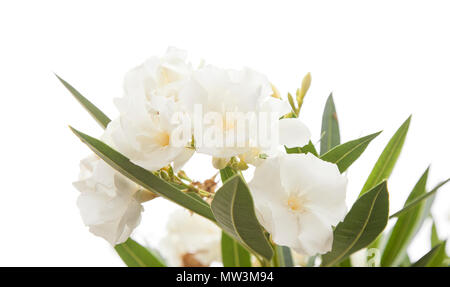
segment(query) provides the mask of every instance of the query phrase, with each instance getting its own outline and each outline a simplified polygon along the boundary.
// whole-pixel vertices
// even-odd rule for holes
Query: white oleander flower
[[[201,129],[198,129],[194,120],[194,136],[198,152],[208,154],[216,158],[228,158],[240,155],[246,158],[249,163],[253,163],[260,153],[269,153],[281,144],[285,144],[283,136],[288,135],[290,140],[298,143],[307,144],[309,137],[309,130],[297,119],[292,119],[280,121],[280,141],[278,141],[278,119],[290,111],[289,105],[285,102],[273,97],[274,93],[272,86],[265,76],[250,69],[246,68],[240,71],[220,69],[213,66],[206,66],[193,72],[191,79],[181,91],[179,95],[180,102],[190,114],[192,119],[200,114],[206,116],[201,123]],[[289,122],[290,129],[293,125],[298,129],[285,131]],[[265,116],[265,121],[261,120],[261,116]],[[243,119],[243,124],[238,123]],[[264,143],[260,142],[263,137]],[[253,120],[249,119],[253,116]]]
[[[72,183],[80,192],[77,203],[79,209],[84,223],[92,233],[105,239],[112,245],[123,243],[130,235],[140,221],[142,210],[143,212],[142,202],[153,198],[152,194],[144,190],[140,187],[117,172],[97,156],[93,155],[81,160],[80,167],[79,181]]]
[[[347,180],[345,176],[341,175],[336,165],[323,161],[311,154],[281,154],[277,157],[267,159],[255,169],[254,179],[248,184],[254,199],[258,218],[260,222],[272,236],[275,243],[293,248],[298,253],[310,256],[318,253],[322,254],[331,250],[333,238],[332,226],[336,226],[344,217],[347,211],[345,201]]]
[[[152,104],[153,99],[159,97],[169,98],[175,102],[178,101],[178,94],[181,88],[184,87],[185,83],[190,77],[192,72],[192,68],[191,64],[187,62],[187,52],[173,48],[169,48],[164,56],[160,57],[153,57],[133,69],[126,74],[124,82],[124,97],[115,100],[116,105],[121,114],[130,114],[154,111]]]
[[[127,157],[134,163],[152,171],[157,170],[173,162],[177,171],[193,154],[193,150],[187,147],[192,136],[190,129],[184,131],[181,126],[182,118],[177,118],[178,122],[173,119],[181,109],[178,103],[178,93],[190,76],[192,70],[190,65],[186,61],[186,54],[182,51],[170,48],[162,58],[152,58],[140,66],[130,71],[125,78],[125,97],[116,100],[116,105],[120,112],[120,117],[111,123],[111,135],[115,148]],[[178,136],[173,136],[179,129]]]
[[[215,224],[204,218],[185,209],[179,209],[172,213],[167,224],[167,235],[161,241],[160,245],[162,254],[166,259],[170,266],[209,266],[214,262],[221,262],[221,230]]]

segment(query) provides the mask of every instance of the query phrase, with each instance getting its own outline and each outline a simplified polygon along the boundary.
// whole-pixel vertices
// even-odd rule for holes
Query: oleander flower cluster
[[[292,254],[308,259],[310,266],[314,266],[317,256],[324,266],[332,266],[348,259],[351,254],[368,246],[386,226],[388,213],[386,179],[390,174],[371,174],[358,199],[348,213],[346,203],[347,178],[344,173],[379,133],[341,144],[336,110],[331,95],[325,107],[320,138],[320,153],[315,149],[309,127],[303,122],[300,111],[311,83],[311,75],[306,75],[295,94],[282,97],[272,82],[263,74],[248,68],[234,70],[207,64],[193,65],[184,51],[170,47],[162,57],[153,57],[125,74],[123,96],[114,100],[119,115],[111,120],[64,80],[60,80],[105,129],[99,140],[72,129],[95,153],[81,161],[79,179],[73,184],[79,192],[77,203],[83,221],[92,233],[105,239],[113,246],[128,265],[142,264],[126,254],[131,250],[153,260],[149,265],[192,266],[208,266],[214,262],[220,262],[225,266],[295,266]],[[156,253],[129,238],[138,225],[144,208],[152,208],[147,202],[160,197],[176,202],[183,208],[172,215],[167,224],[167,234]],[[182,169],[195,153],[209,155],[215,170],[208,172],[220,174],[204,182],[189,178],[189,170]],[[243,175],[244,170],[254,171],[248,184]],[[403,144],[405,132],[397,136],[397,141]],[[404,254],[391,259],[397,265]],[[402,126],[404,131],[409,125],[409,118]]]

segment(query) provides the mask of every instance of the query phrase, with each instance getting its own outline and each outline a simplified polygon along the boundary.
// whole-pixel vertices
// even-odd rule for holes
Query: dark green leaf
[[[387,145],[380,156],[366,182],[363,187],[361,192],[359,196],[361,196],[365,193],[383,180],[388,179],[393,169],[402,149],[410,124],[411,115],[400,127],[396,132]]]
[[[181,191],[172,185],[161,179],[145,169],[130,162],[130,160],[104,143],[96,139],[78,131],[75,129],[71,128],[74,133],[95,153],[112,167],[139,185],[192,211],[210,220],[215,221],[215,219],[209,207],[203,203],[189,195]]]
[[[222,182],[223,183],[237,173],[230,167],[226,167],[220,170],[220,174]]]
[[[116,251],[121,258],[128,267],[165,267],[165,266],[157,255],[152,254],[149,250],[133,240],[130,237],[125,243],[119,244],[114,247]]]
[[[423,202],[399,217],[393,228],[383,252],[380,265],[386,267],[399,265],[402,261],[406,253],[407,248],[412,240],[418,229],[420,229],[421,218],[424,214],[425,202]],[[420,196],[426,193],[426,185],[429,171],[428,167],[415,186],[405,202],[404,206],[406,206]]]
[[[76,99],[89,113],[103,128],[106,128],[110,120],[104,113],[88,100],[83,96],[74,88],[68,83],[57,75],[55,73],[55,75],[60,81],[69,91]]]
[[[224,232],[222,232],[221,248],[222,254],[222,260],[224,267],[251,267],[250,253],[235,240],[229,236]]]
[[[327,152],[321,156],[321,159],[333,163],[337,165],[342,174],[353,162],[357,160],[367,147],[370,142],[381,133],[381,131],[355,140],[353,140],[337,146]]]
[[[321,142],[320,149],[321,156],[334,147],[340,144],[340,135],[337,115],[332,95],[331,93],[327,100],[324,110],[322,120]]]
[[[273,251],[265,236],[263,231],[256,217],[253,200],[248,187],[243,179],[240,175],[236,175],[226,181],[221,188],[217,191],[211,204],[212,211],[220,227],[243,246],[253,253],[259,254],[269,261],[273,255]]]
[[[326,254],[322,256],[322,266],[332,266],[339,263],[353,253],[369,245],[384,229],[387,223],[389,211],[389,201],[386,181],[383,181],[358,199],[354,204],[342,222],[337,225],[334,231],[334,237],[332,250]]]
[[[240,267],[247,266],[251,266],[250,257],[250,253],[235,240],[229,236],[224,232],[222,232],[222,257],[223,263],[225,267],[242,266]],[[222,183],[224,183],[236,173],[231,167],[226,167],[222,169],[221,168],[220,172]]]

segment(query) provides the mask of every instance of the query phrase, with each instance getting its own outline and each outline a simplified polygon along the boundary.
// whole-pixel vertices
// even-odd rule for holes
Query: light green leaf
[[[406,254],[403,259],[399,265],[399,267],[409,267],[411,266],[411,262],[409,257],[408,254]]]
[[[434,219],[433,221],[431,231],[431,237],[430,239],[431,247],[435,246],[441,242],[438,235],[436,225]]]
[[[423,202],[403,214],[399,217],[393,228],[382,255],[380,265],[384,267],[397,266],[401,263],[406,253],[407,248],[412,240],[414,236],[421,226],[421,219],[425,211],[425,202]],[[406,206],[413,201],[413,200],[426,193],[426,186],[429,170],[429,168],[427,168],[415,186],[405,202],[404,206]]]
[[[75,98],[89,113],[98,123],[102,128],[106,128],[110,120],[104,113],[88,100],[83,96],[74,88],[68,83],[57,75],[55,73],[55,75],[60,81],[69,91]]]
[[[446,183],[450,181],[450,178],[440,183],[429,192],[422,195],[416,198],[409,203],[405,206],[399,211],[393,214],[389,217],[390,219],[396,217],[398,217],[406,212],[411,209],[415,207],[419,204],[424,200],[433,195],[439,190],[439,188],[446,184]]]
[[[327,100],[324,110],[322,118],[322,129],[321,134],[322,138],[321,139],[320,152],[321,156],[334,147],[340,144],[340,135],[337,115],[332,95],[331,93]]]
[[[313,255],[315,256],[310,256],[308,259],[306,266],[307,267],[314,267],[315,265],[316,260],[317,256],[318,255]]]
[[[410,124],[411,115],[400,127],[396,132],[387,145],[380,156],[366,182],[363,187],[361,192],[359,196],[361,196],[365,193],[383,180],[388,179],[393,169],[402,149]]]
[[[211,204],[212,211],[220,227],[243,246],[253,253],[258,254],[269,261],[274,253],[256,217],[253,200],[248,187],[243,179],[240,175],[236,175],[226,181],[221,188],[217,191]]]
[[[426,254],[415,263],[410,267],[443,267],[445,266],[444,262],[446,257],[445,248],[446,242],[444,241],[438,245],[433,248]]]
[[[342,174],[353,162],[357,160],[367,147],[371,141],[381,133],[381,131],[355,140],[353,140],[337,146],[327,152],[321,156],[321,159],[333,163],[337,165]]]
[[[235,240],[229,236],[224,232],[222,232],[221,246],[222,256],[222,260],[224,267],[251,267],[250,253]]]
[[[311,141],[308,141],[310,142],[306,145],[302,147],[295,147],[291,148],[285,147],[286,153],[290,154],[297,153],[306,153],[304,154],[310,153],[317,157],[319,157],[319,156],[315,148],[315,147]]]
[[[276,247],[275,245],[278,262],[278,266],[281,267],[293,267],[294,265],[293,259],[292,257],[292,253],[289,247],[276,245]]]
[[[192,211],[210,220],[215,221],[214,216],[208,206],[196,199],[156,176],[147,170],[130,162],[130,160],[104,143],[73,128],[70,129],[96,154],[112,167],[131,180],[143,187]]]
[[[353,253],[369,245],[384,229],[387,223],[389,211],[389,201],[386,181],[383,181],[358,199],[354,204],[342,222],[337,225],[334,231],[334,237],[332,250],[326,254],[322,256],[322,266],[332,266],[339,263]]]
[[[152,254],[150,250],[142,246],[138,243],[130,238],[126,242],[119,244],[114,247],[116,251],[121,258],[128,267],[165,267],[165,266],[157,255]]]

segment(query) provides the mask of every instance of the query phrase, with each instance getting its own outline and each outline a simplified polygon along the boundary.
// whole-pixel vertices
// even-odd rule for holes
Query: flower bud
[[[226,167],[229,161],[229,159],[227,158],[221,158],[213,157],[212,161],[213,167],[217,169],[222,169]]]

